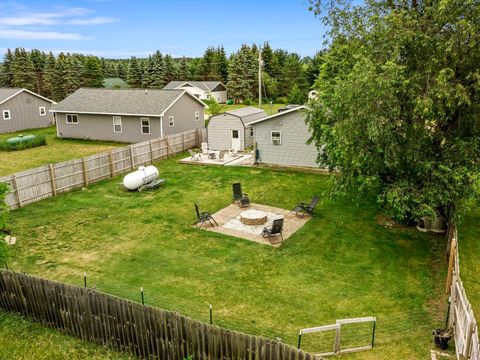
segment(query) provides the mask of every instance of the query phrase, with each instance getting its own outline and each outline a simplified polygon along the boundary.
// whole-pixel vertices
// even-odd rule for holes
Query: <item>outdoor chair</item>
[[[220,161],[224,161],[224,159],[226,151],[224,150],[223,150],[219,152],[218,159]]]
[[[279,235],[281,239],[280,243],[283,242],[283,233],[282,235],[283,229],[284,220],[285,219],[281,218],[280,219],[276,219],[274,220],[271,228],[269,228],[265,227],[262,232],[263,239],[264,238],[268,238],[269,242],[273,245],[278,243],[278,241],[274,241]]]
[[[193,151],[194,150],[190,149],[188,150],[191,157],[191,160],[194,161],[198,161],[202,160],[202,156],[201,153]]]
[[[196,226],[200,225],[200,229],[204,223],[208,221],[213,227],[218,225],[218,224],[209,212],[200,212],[198,206],[195,202],[195,212],[196,210],[197,221],[193,224]]]
[[[204,155],[208,155],[209,151],[208,143],[204,142],[202,142],[201,145],[202,152]]]
[[[305,203],[300,203],[294,207],[291,211],[292,212],[296,215],[302,217],[306,214],[313,216],[313,212],[319,201],[319,197],[317,196],[313,196],[310,203],[309,204]]]
[[[236,202],[238,203],[240,207],[246,207],[250,206],[250,200],[247,194],[243,193],[242,191],[241,184],[239,183],[236,183],[232,184],[233,197],[233,201],[231,202]]]

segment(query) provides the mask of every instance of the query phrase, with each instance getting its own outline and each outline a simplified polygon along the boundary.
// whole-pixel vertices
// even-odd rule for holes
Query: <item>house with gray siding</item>
[[[226,85],[219,81],[172,81],[166,85],[163,89],[180,89],[187,90],[191,93],[198,98],[202,100],[213,99],[218,103],[225,103],[227,100],[227,90]]]
[[[254,128],[254,141],[256,142],[257,156],[256,163],[270,164],[286,166],[318,167],[316,160],[318,155],[318,151],[315,145],[306,143],[311,138],[311,134],[305,122],[306,117],[305,112],[305,105],[299,107],[256,120],[246,125]]]
[[[204,128],[204,110],[206,105],[200,100],[185,90],[141,89],[117,89],[81,88],[54,106],[52,110],[56,117],[57,133],[58,137],[89,139],[134,143],[192,130]]]
[[[29,90],[21,88],[0,88],[0,133],[10,133],[28,129],[48,127],[53,124],[54,120],[53,114],[49,112],[55,102]]]
[[[267,115],[265,111],[261,109],[253,107],[246,107],[240,109],[227,111],[221,114],[211,117],[207,127],[208,141],[209,147],[214,150],[228,150],[233,149],[243,151],[248,148],[253,146],[253,127],[245,125],[248,123],[266,117]]]

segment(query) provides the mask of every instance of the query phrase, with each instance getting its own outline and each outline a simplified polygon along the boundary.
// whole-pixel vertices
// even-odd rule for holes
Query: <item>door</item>
[[[231,130],[231,147],[234,151],[238,151],[241,150],[240,142],[240,138],[239,133],[240,135],[240,130]]]

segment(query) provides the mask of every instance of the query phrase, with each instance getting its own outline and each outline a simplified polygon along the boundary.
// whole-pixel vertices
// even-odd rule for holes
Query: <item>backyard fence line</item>
[[[81,158],[30,169],[0,178],[0,183],[5,183],[9,185],[11,191],[7,194],[5,202],[12,210],[26,205],[61,193],[88,186],[90,184],[134,169],[138,166],[147,164],[160,159],[183,152],[188,149],[198,146],[205,138],[204,128],[191,131],[175,134],[114,149]]]
[[[457,229],[455,223],[451,221],[447,233],[447,256],[449,263],[447,278],[447,290],[450,294],[450,303],[448,313],[449,314],[447,327],[453,329],[455,342],[456,354],[457,359],[463,359],[480,360],[480,346],[477,323],[472,308],[471,304],[468,300],[464,286],[460,276],[460,271]]]
[[[315,356],[282,342],[226,329],[189,318],[174,312],[147,306],[100,292],[93,289],[65,284],[7,270],[0,270],[0,307],[8,311],[19,313],[34,320],[78,338],[132,353],[142,358],[173,359],[181,359],[191,356],[196,359],[299,360],[313,360]]]

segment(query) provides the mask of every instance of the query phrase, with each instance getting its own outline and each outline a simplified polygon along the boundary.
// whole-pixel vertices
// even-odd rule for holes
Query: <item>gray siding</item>
[[[214,150],[228,150],[232,148],[231,141],[231,130],[239,130],[240,140],[240,150],[245,150],[245,137],[246,137],[244,125],[239,117],[224,113],[212,117],[208,125],[208,143],[210,148]]]
[[[205,127],[204,116],[204,106],[185,93],[171,108],[166,111],[163,120],[163,131],[164,135],[169,135],[183,132]],[[173,115],[175,123],[173,127],[169,127],[169,116]],[[195,120],[195,112],[199,111],[199,120]]]
[[[27,129],[40,128],[47,127],[53,124],[53,114],[49,112],[52,105],[50,102],[33,95],[26,92],[22,92],[4,103],[0,105],[0,133],[6,133],[15,132]],[[11,120],[3,120],[3,110],[10,110]],[[46,116],[40,116],[39,107],[45,107],[46,112]]]
[[[305,123],[305,114],[301,111],[296,111],[285,115],[273,118],[253,125],[255,134],[255,139],[261,163],[294,166],[318,167],[316,160],[318,152],[315,146],[305,144],[311,135]],[[273,145],[271,139],[271,131],[281,131],[281,145]]]
[[[113,116],[109,115],[87,114],[78,114],[78,124],[66,124],[66,113],[57,113],[57,134],[62,137],[123,142],[139,142],[160,137],[160,117],[150,117],[150,134],[141,134],[141,122],[140,117],[132,116],[121,116],[122,120],[122,133],[115,133],[113,129]]]

